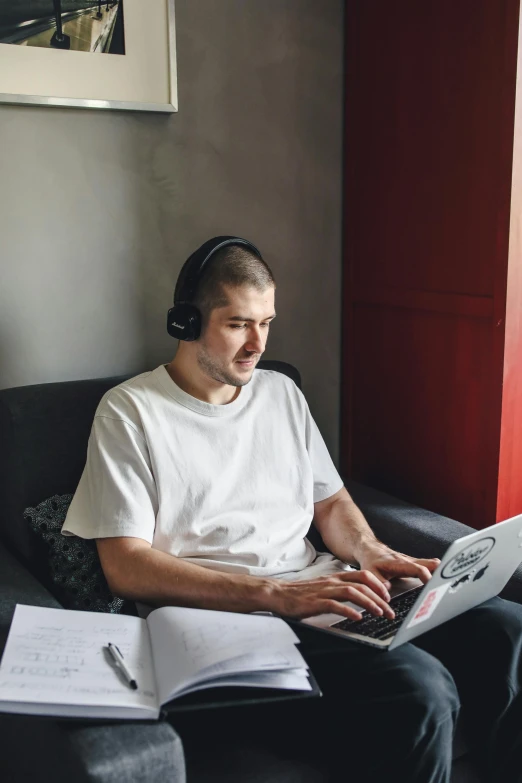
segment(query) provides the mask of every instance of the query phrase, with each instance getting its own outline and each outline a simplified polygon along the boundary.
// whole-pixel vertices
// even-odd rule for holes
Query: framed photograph
[[[174,0],[38,0],[0,0],[0,103],[163,112],[177,112],[177,91]]]

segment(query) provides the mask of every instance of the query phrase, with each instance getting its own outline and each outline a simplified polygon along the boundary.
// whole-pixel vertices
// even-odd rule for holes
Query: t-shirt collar
[[[161,365],[152,372],[165,392],[179,403],[184,406],[198,413],[209,416],[220,417],[229,416],[233,415],[243,408],[252,394],[251,388],[255,377],[255,369],[249,383],[241,387],[240,392],[235,400],[227,404],[217,405],[205,402],[194,397],[180,388],[171,377],[166,369],[165,365]]]

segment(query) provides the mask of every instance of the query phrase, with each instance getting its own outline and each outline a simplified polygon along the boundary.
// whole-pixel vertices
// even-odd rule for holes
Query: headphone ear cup
[[[200,336],[201,330],[201,316],[199,310],[195,307],[189,304],[184,303],[175,305],[168,310],[167,321],[167,330],[170,336],[185,341],[194,341]]]
[[[262,259],[260,252],[252,243],[239,237],[229,236],[218,236],[206,242],[187,259],[182,268],[176,284],[174,295],[174,306],[168,311],[167,324],[167,332],[174,338],[187,341],[193,341],[199,338],[201,331],[201,314],[195,306],[187,304],[192,301],[205,266],[214,253],[223,247],[230,245],[238,245],[245,246]]]

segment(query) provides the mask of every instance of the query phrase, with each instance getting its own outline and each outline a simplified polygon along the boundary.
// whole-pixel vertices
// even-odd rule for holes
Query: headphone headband
[[[181,269],[175,289],[174,296],[174,304],[191,302],[197,290],[197,287],[205,266],[216,252],[227,246],[234,245],[240,245],[244,246],[253,252],[261,259],[261,254],[257,247],[247,240],[239,237],[229,236],[218,236],[203,243],[187,260]]]

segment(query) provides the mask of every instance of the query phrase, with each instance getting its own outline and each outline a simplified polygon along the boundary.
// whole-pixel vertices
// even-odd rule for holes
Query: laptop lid
[[[432,577],[419,594],[395,636],[383,641],[367,639],[367,643],[385,649],[392,649],[410,640],[494,596],[502,590],[522,560],[522,514],[502,522],[472,533],[453,542],[448,548]],[[349,632],[336,629],[334,625],[345,618],[338,614],[324,614],[295,621],[326,632],[364,642],[364,638],[358,638]],[[400,579],[392,583],[392,595],[397,595],[421,584],[420,580]],[[350,606],[361,609],[350,602],[345,602]]]
[[[391,643],[389,649],[396,647],[497,595],[504,587],[522,560],[522,514],[456,540],[449,547],[429,582],[425,586]]]

